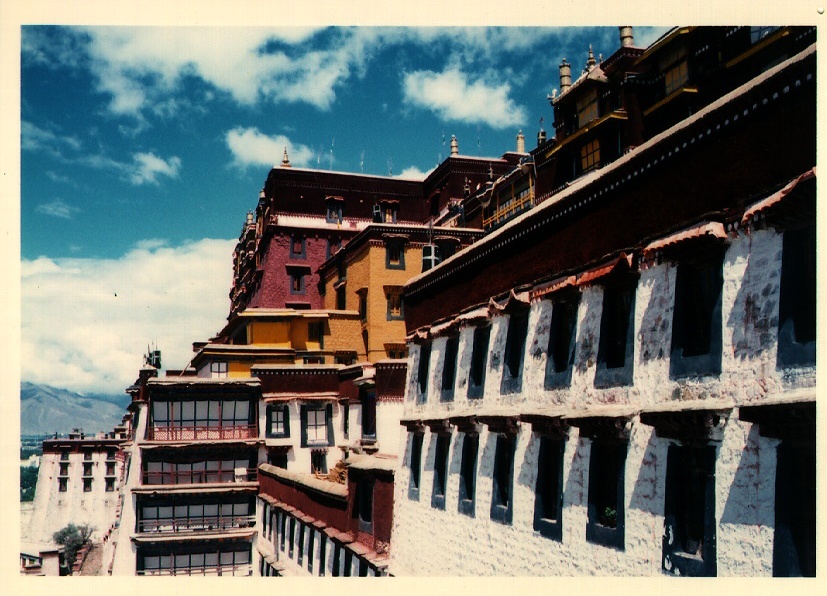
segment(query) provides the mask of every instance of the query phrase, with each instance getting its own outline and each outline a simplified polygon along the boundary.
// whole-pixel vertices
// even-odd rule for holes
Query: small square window
[[[88,461],[92,460],[93,455],[91,451],[85,451],[83,455],[83,459],[86,461]]]
[[[305,276],[303,272],[296,271],[292,271],[289,273],[290,281],[290,294],[297,294],[301,295],[305,293]]]
[[[475,516],[475,496],[477,460],[479,440],[479,436],[475,434],[465,434],[463,440],[462,452],[460,468],[459,500],[458,507],[459,513],[473,517]]]
[[[496,440],[495,457],[493,475],[492,499],[490,516],[493,521],[509,525],[512,523],[513,507],[513,467],[516,441],[514,437],[498,434]]]
[[[290,243],[290,257],[294,259],[304,259],[306,255],[305,250],[305,238],[301,236],[292,236]]]
[[[386,242],[386,269],[405,269],[405,252],[403,243],[397,240],[390,240]]]
[[[68,486],[68,478],[64,477],[60,477],[61,478],[58,478],[59,485],[59,489],[58,487],[59,492],[67,492]]]
[[[84,463],[83,466],[83,476],[91,476],[92,474],[92,463]]]
[[[105,491],[108,492],[114,492],[115,488],[115,479],[113,478],[109,478],[105,479]]]
[[[115,464],[110,462],[109,462],[107,463],[106,464],[106,475],[110,476],[115,475]]]
[[[581,127],[587,124],[598,117],[598,99],[596,90],[592,89],[577,100],[576,105],[578,116],[578,126]]]
[[[316,406],[308,406],[302,405],[300,412],[302,427],[302,447],[315,446],[329,446],[333,444],[332,411],[332,405],[328,405],[323,408]]]
[[[450,445],[450,435],[446,434],[441,434],[436,436],[434,468],[434,479],[431,504],[433,508],[441,509],[445,509],[445,497],[447,486],[449,449]]]
[[[83,492],[91,492],[92,488],[92,478],[84,478],[83,481]]]
[[[689,80],[689,72],[687,60],[683,60],[676,64],[675,64],[666,70],[664,74],[665,94],[668,95],[684,86]]]
[[[68,461],[69,459],[69,451],[65,450],[63,451],[61,451],[60,460],[63,461]]]
[[[311,453],[311,473],[316,474],[328,474],[327,457],[327,450],[313,450]]]
[[[220,361],[216,362],[210,362],[210,372],[212,378],[226,378],[228,375],[228,363],[225,361]]]
[[[599,140],[596,139],[582,146],[580,154],[581,162],[581,169],[584,174],[597,168],[600,166],[600,147]]]
[[[386,288],[387,306],[387,320],[404,320],[403,303],[401,293],[401,287],[397,287],[393,288]]]
[[[69,464],[67,463],[60,463],[59,466],[59,475],[62,476],[68,476],[69,470]]]

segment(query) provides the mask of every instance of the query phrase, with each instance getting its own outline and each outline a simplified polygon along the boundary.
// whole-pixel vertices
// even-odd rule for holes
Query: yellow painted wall
[[[290,320],[283,321],[251,321],[248,325],[248,344],[266,344],[281,347],[290,347]]]
[[[250,363],[246,362],[239,362],[230,360],[228,363],[228,377],[250,377]]]

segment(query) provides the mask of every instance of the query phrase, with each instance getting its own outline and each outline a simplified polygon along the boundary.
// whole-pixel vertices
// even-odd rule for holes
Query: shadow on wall
[[[538,435],[532,431],[529,437],[529,441],[526,449],[525,454],[517,476],[517,482],[522,485],[534,490],[536,485],[539,445]]]
[[[748,261],[743,276],[743,283],[739,286],[737,294],[726,324],[732,331],[732,341],[734,356],[741,360],[758,358],[775,344],[777,338],[778,316],[777,300],[769,296],[777,297],[780,278],[776,270],[768,276],[765,271],[777,269],[773,263],[780,262],[780,254],[770,255],[754,255],[752,249],[753,237],[747,236]],[[728,266],[735,257],[728,254],[724,265]],[[764,281],[756,286],[750,283],[753,279]]]
[[[761,471],[759,443],[759,430],[757,425],[753,425],[748,434],[745,446],[741,453],[731,486],[727,492],[728,496],[722,512],[720,524],[737,524],[761,526],[774,524],[773,518],[767,519],[762,518],[761,487],[762,476],[766,475],[768,470]],[[771,491],[763,497],[773,497]],[[765,510],[774,511],[771,506]],[[726,486],[718,489],[727,490]]]
[[[653,428],[645,448],[637,480],[635,481],[630,500],[629,508],[662,517],[664,513],[664,489],[666,473],[666,457],[668,445],[667,441],[659,439],[655,430]]]
[[[674,287],[670,287],[670,267],[666,266],[658,269],[663,272],[660,276],[650,278],[649,282],[652,284],[652,290],[641,321],[638,337],[640,342],[641,360],[643,364],[656,360],[666,359],[670,353],[671,327],[674,299]]]

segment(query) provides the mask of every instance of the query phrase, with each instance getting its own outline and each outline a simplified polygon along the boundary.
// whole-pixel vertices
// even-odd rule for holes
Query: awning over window
[[[791,399],[769,399],[764,402],[753,405],[742,405],[739,409],[739,416],[740,420],[758,424],[760,436],[796,441],[815,441],[816,413],[815,392],[802,397],[797,395]]]
[[[602,279],[613,273],[619,273],[632,270],[633,264],[633,254],[628,254],[623,251],[620,255],[610,261],[594,267],[578,274],[576,280],[576,286],[586,285]]]
[[[694,441],[719,440],[722,429],[733,407],[731,402],[719,400],[699,400],[691,401],[669,402],[652,406],[641,411],[640,416],[641,423],[654,427],[659,437],[685,441]]]
[[[562,417],[562,421],[579,428],[581,437],[620,440],[628,440],[631,428],[631,421],[637,413],[636,409],[630,406],[606,405],[572,412]]]
[[[762,215],[780,205],[802,182],[812,179],[816,177],[816,168],[814,167],[799,176],[790,182],[783,188],[769,196],[751,205],[745,212],[741,220],[741,224],[745,225],[758,218]]]
[[[651,258],[654,254],[668,249],[672,249],[690,242],[708,241],[721,242],[726,240],[727,236],[724,224],[717,222],[711,222],[707,221],[677,232],[648,244],[643,250],[643,255],[644,259]]]
[[[530,291],[530,299],[535,300],[567,288],[575,286],[577,279],[576,275],[567,275],[536,286]]]
[[[529,292],[525,291],[516,291],[512,288],[506,297],[500,300],[490,299],[489,304],[489,310],[492,312],[508,312],[516,310],[520,310],[528,308],[529,304]]]

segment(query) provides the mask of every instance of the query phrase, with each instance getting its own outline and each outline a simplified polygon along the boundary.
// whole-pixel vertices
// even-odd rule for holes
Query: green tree
[[[65,561],[70,573],[77,557],[78,551],[87,543],[88,543],[94,528],[87,524],[76,525],[71,523],[53,534],[53,539],[55,543],[64,546]]]
[[[20,502],[33,501],[35,492],[38,474],[38,468],[30,466],[20,466]]]

